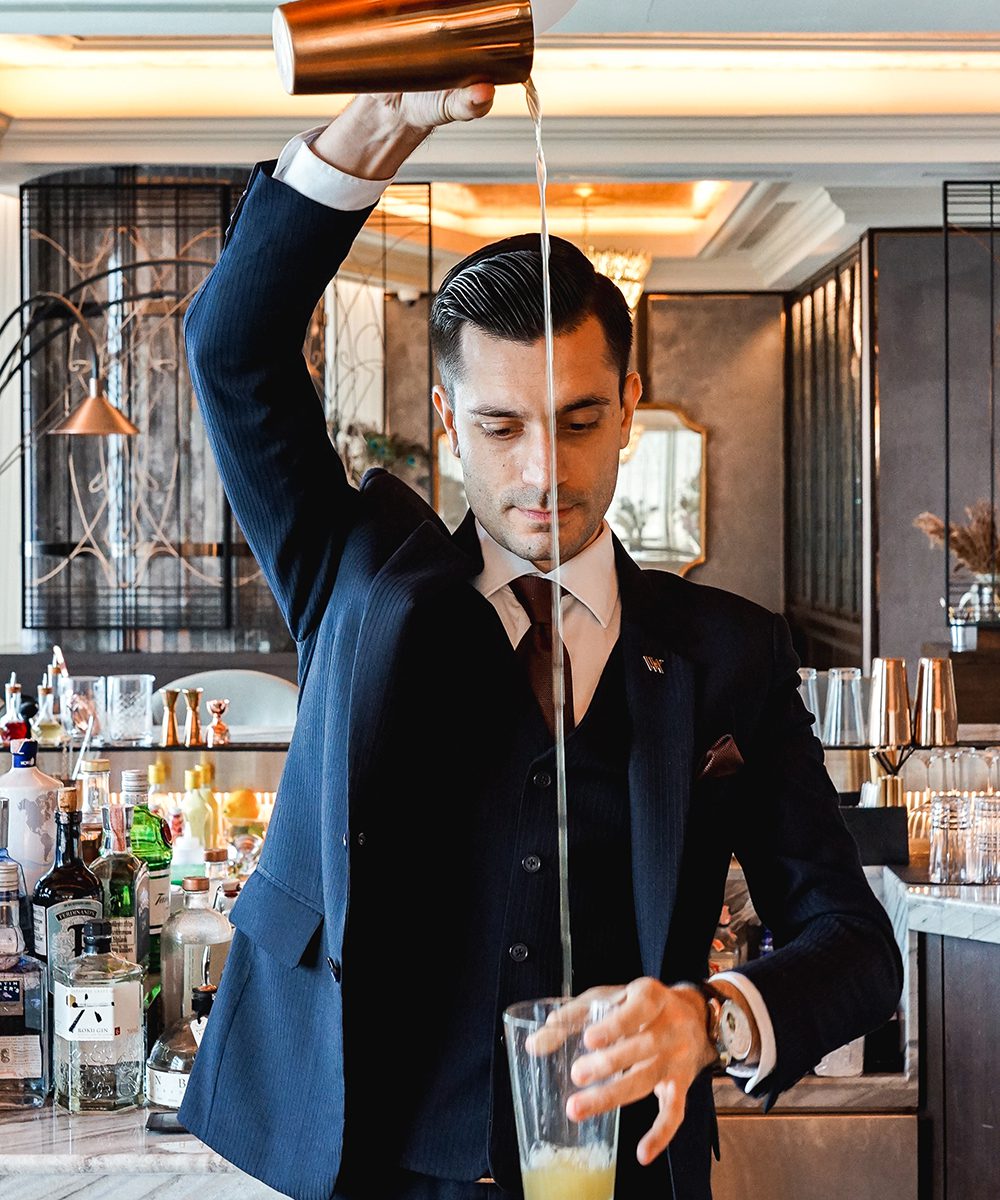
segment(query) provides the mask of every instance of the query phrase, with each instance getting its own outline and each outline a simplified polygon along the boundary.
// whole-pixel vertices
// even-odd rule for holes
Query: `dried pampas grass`
[[[957,561],[975,575],[1000,574],[1000,548],[997,543],[1000,532],[1000,519],[988,500],[980,500],[965,509],[967,524],[951,523],[948,539],[950,548]],[[923,512],[914,521],[914,525],[925,533],[933,545],[944,545],[946,538],[945,524],[941,518],[929,512]]]

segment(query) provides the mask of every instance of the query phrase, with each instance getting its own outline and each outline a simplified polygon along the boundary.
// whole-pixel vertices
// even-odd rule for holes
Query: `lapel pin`
[[[648,670],[653,673],[662,675],[664,674],[663,663],[663,659],[655,658],[648,656],[642,656]]]

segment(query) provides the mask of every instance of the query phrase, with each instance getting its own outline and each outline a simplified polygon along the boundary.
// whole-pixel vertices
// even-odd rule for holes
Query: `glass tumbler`
[[[838,747],[864,745],[866,740],[865,724],[862,713],[862,688],[860,667],[841,667],[829,669],[822,739],[823,745]]]
[[[931,813],[929,878],[932,883],[957,884],[967,882],[968,843],[971,819],[970,796],[957,792],[931,793]]]
[[[153,725],[152,712],[152,703],[154,676],[150,674],[110,675],[107,680],[108,704],[108,716],[107,729],[110,740],[116,743],[147,746],[152,744]]]
[[[527,1001],[509,1007],[504,1014],[505,1038],[511,1075],[523,1186],[525,1200],[613,1200],[619,1121],[618,1109],[579,1121],[570,1120],[566,1112],[567,1099],[579,1089],[570,1079],[573,1061],[589,1052],[583,1045],[583,1032],[610,1012],[617,999],[586,1001],[564,998]]]
[[[1000,884],[1000,796],[991,794],[972,796],[972,811],[967,872],[967,881],[983,884]]]
[[[74,743],[79,745],[85,736],[91,716],[93,720],[91,739],[93,744],[101,744],[105,736],[106,712],[106,680],[105,676],[80,675],[59,675],[60,718],[67,734]]]
[[[816,668],[810,667],[801,667],[798,672],[800,679],[800,691],[803,702],[813,717],[813,732],[818,737],[822,727],[822,718],[819,699],[818,677]]]

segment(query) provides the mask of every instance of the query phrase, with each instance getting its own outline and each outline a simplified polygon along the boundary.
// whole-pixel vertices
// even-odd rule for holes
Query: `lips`
[[[519,508],[518,511],[528,519],[537,523],[550,523],[553,515],[551,511],[533,510]],[[571,512],[571,508],[563,508],[559,510],[559,519],[562,520]]]

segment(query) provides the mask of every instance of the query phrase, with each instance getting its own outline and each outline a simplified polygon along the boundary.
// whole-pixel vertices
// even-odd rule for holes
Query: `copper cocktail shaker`
[[[296,0],[274,9],[273,41],[281,82],[289,94],[314,94],[416,91],[463,87],[482,81],[496,84],[525,83],[531,72],[534,48],[532,9],[529,0]]]

